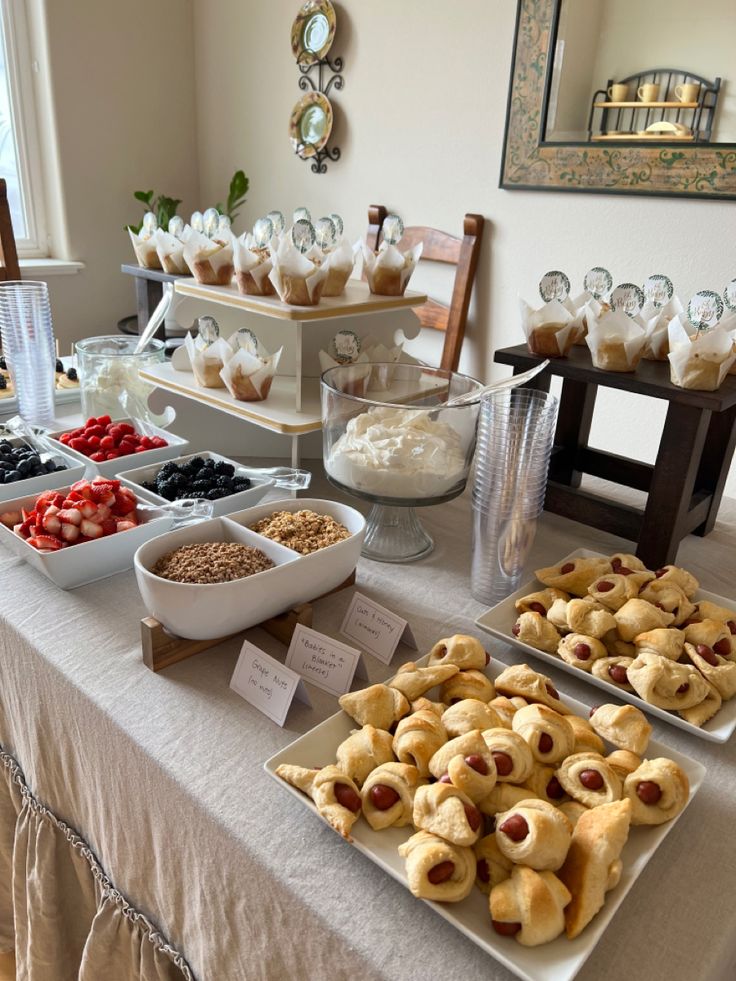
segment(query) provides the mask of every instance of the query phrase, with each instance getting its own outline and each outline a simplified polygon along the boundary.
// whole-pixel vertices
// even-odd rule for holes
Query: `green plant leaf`
[[[150,206],[152,200],[155,192],[152,189],[147,192],[141,191],[134,191],[134,198],[149,206]]]
[[[156,211],[159,227],[167,228],[170,220],[176,213],[178,206],[181,202],[181,199],[176,199],[163,195],[159,195],[156,204]]]
[[[243,199],[247,193],[249,188],[249,181],[243,170],[237,170],[232,177],[229,190],[228,201],[235,201]]]

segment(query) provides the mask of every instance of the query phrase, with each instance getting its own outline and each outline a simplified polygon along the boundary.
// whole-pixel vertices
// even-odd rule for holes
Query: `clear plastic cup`
[[[513,389],[486,397],[481,404],[471,499],[473,508],[473,538],[471,576],[471,594],[480,602],[495,604],[518,588],[536,531],[537,520],[543,508],[558,405],[557,399],[548,393],[524,389]]]
[[[3,351],[17,393],[19,413],[27,422],[43,425],[53,425],[54,415],[55,361],[55,344],[47,284],[43,282],[23,281],[8,281],[0,284],[0,334],[2,338]]]

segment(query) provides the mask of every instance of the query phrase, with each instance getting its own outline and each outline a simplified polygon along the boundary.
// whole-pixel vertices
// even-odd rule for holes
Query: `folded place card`
[[[303,678],[323,690],[337,697],[348,692],[361,660],[361,652],[299,623],[295,630],[287,653],[286,664]]]
[[[390,663],[400,641],[415,649],[416,644],[407,621],[364,595],[356,591],[349,606],[341,627],[341,633],[357,644],[384,664]]]
[[[292,701],[295,697],[307,705],[311,704],[304,682],[298,673],[271,657],[249,642],[245,640],[229,686],[248,702],[280,726],[284,725]]]

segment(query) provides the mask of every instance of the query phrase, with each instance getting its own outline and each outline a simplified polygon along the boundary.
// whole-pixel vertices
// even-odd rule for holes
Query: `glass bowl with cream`
[[[434,544],[416,517],[414,507],[440,504],[461,494],[465,487],[473,457],[482,383],[460,373],[413,364],[392,364],[372,364],[357,379],[355,364],[338,365],[323,372],[321,384],[324,465],[328,477],[335,486],[372,503],[362,555],[382,561],[410,562],[430,553]],[[446,402],[478,391],[478,399],[453,406]]]

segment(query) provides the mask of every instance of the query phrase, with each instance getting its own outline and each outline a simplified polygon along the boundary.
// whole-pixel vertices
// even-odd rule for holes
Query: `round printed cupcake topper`
[[[293,223],[296,224],[299,220],[304,220],[311,223],[311,214],[309,210],[305,207],[300,207],[295,209],[293,213]]]
[[[184,229],[184,221],[179,215],[175,215],[168,221],[168,232],[176,237],[180,236]]]
[[[725,287],[723,294],[723,299],[727,308],[732,311],[736,311],[736,279],[734,279]]]
[[[200,316],[197,322],[199,335],[206,344],[212,344],[218,339],[220,332],[218,322],[211,316]]]
[[[644,293],[638,285],[631,283],[625,283],[616,287],[611,294],[611,305],[614,310],[621,310],[630,317],[635,317],[641,310],[645,301]]]
[[[238,329],[235,335],[237,347],[244,350],[250,354],[257,355],[259,350],[259,342],[257,337],[251,329],[246,327]]]
[[[672,281],[666,276],[662,274],[654,274],[647,278],[643,285],[643,292],[646,300],[657,308],[661,308],[671,299],[674,293],[674,289]]]
[[[271,218],[267,216],[256,220],[253,227],[253,238],[257,247],[262,248],[266,247],[270,241],[274,233],[274,226]]]
[[[383,223],[383,238],[384,242],[390,245],[396,245],[401,238],[404,232],[404,225],[402,220],[398,215],[390,214],[385,219]]]
[[[212,237],[217,230],[219,218],[219,212],[214,208],[208,208],[203,215],[203,220],[204,232],[208,237]]]
[[[327,217],[319,218],[315,225],[315,231],[316,241],[320,248],[325,251],[335,246],[336,240],[336,228],[331,218]]]
[[[613,279],[611,273],[603,267],[592,267],[585,275],[583,284],[585,290],[593,296],[596,300],[600,300],[608,296],[613,286]]]
[[[151,235],[158,229],[158,222],[155,213],[149,211],[144,214],[142,224],[142,230],[149,235]]]
[[[273,234],[280,235],[283,233],[285,225],[284,214],[277,210],[272,210],[265,217],[269,219],[272,223],[273,229]]]
[[[565,300],[569,296],[570,290],[570,280],[564,272],[553,270],[544,274],[540,280],[539,285],[540,296],[546,303],[556,299],[561,302]]]
[[[306,252],[315,244],[315,231],[313,226],[309,220],[303,219],[299,219],[294,222],[292,229],[292,240],[297,249],[302,253]]]
[[[329,216],[335,226],[337,238],[343,235],[344,227],[343,219],[339,214],[335,213],[331,213]]]
[[[192,213],[190,220],[190,225],[193,230],[202,233],[204,229],[204,222],[202,212],[196,211]]]
[[[356,360],[360,353],[361,349],[360,339],[356,333],[350,330],[341,330],[334,337],[330,343],[329,352],[334,359],[341,364],[347,364]]]
[[[699,331],[705,331],[717,325],[723,315],[724,307],[721,297],[717,292],[710,290],[703,290],[695,294],[688,303],[687,313],[690,323]]]

